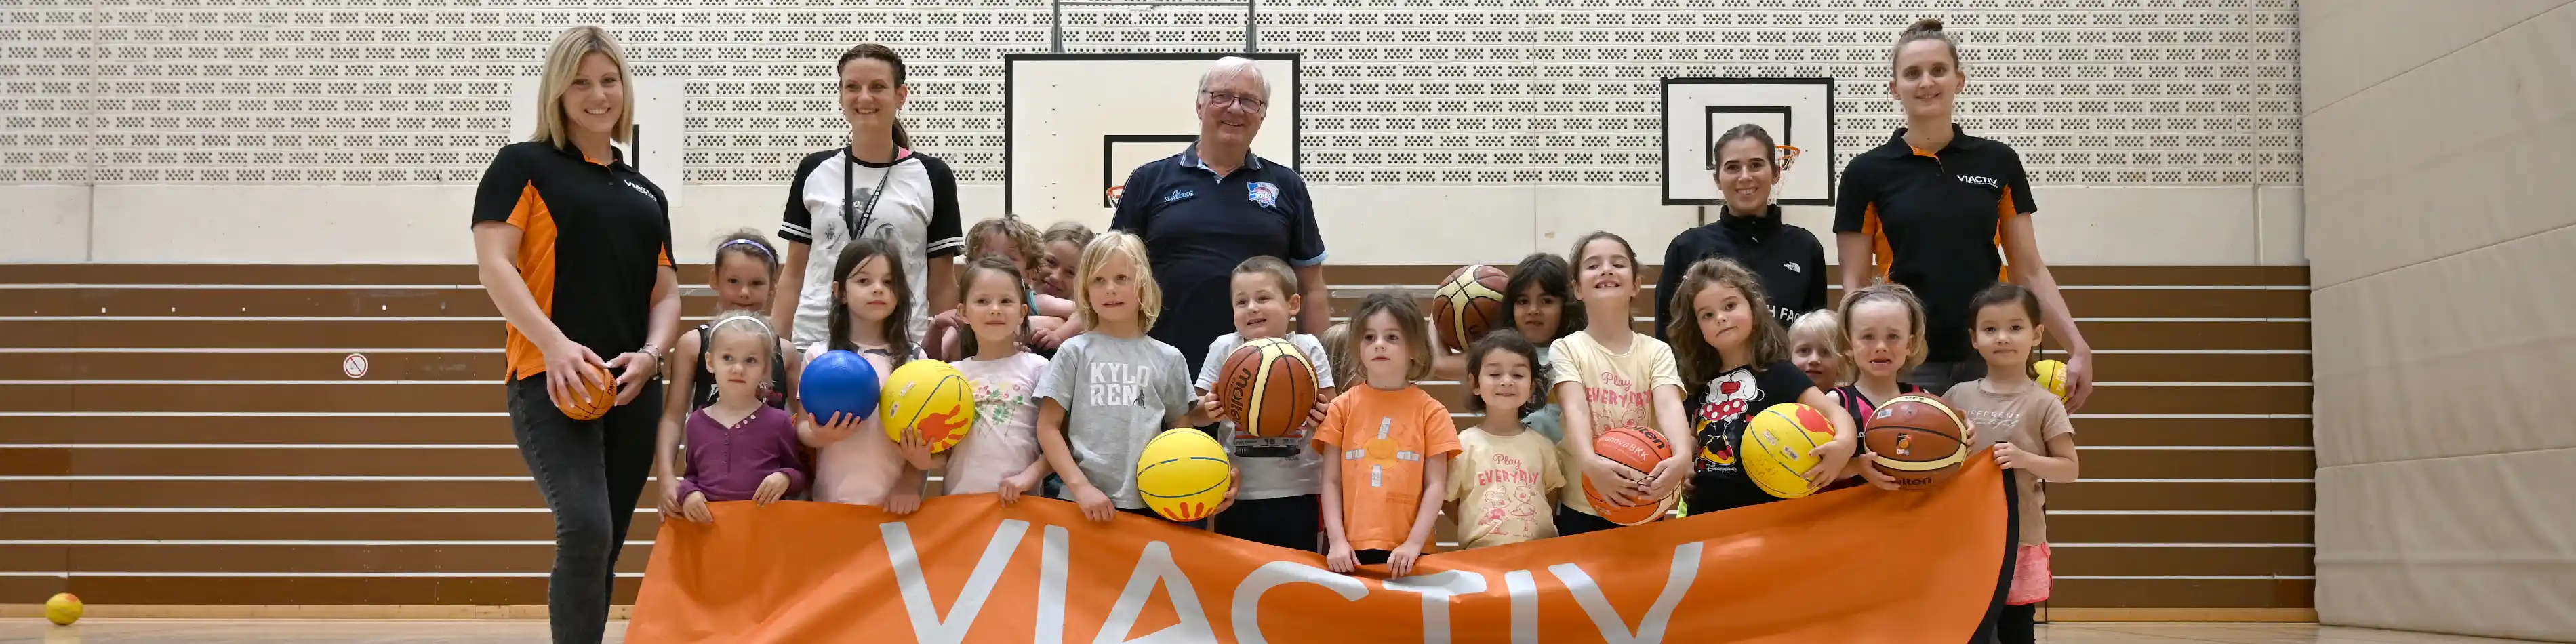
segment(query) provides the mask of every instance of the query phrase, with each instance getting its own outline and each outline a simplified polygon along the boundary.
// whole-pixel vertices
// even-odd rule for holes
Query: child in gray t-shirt
[[[1185,358],[1174,348],[1147,336],[1161,299],[1140,240],[1128,232],[1111,232],[1096,239],[1084,251],[1076,279],[1079,322],[1090,330],[1063,343],[1040,378],[1035,393],[1041,400],[1038,433],[1041,449],[1065,484],[1057,497],[1080,504],[1087,519],[1106,522],[1118,511],[1152,515],[1135,486],[1136,461],[1146,442],[1167,428],[1203,426],[1211,420],[1198,411]]]

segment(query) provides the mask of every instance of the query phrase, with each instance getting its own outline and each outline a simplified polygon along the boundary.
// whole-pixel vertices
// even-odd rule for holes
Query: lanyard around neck
[[[855,157],[854,151],[844,152],[848,157],[844,175],[842,217],[846,225],[850,227],[850,235],[853,240],[865,236],[866,228],[873,220],[873,213],[888,187],[894,169],[892,165],[884,168],[875,191],[869,195],[863,208],[854,204],[851,193],[853,186],[853,176],[861,164]],[[902,157],[898,150],[895,163],[901,163]]]

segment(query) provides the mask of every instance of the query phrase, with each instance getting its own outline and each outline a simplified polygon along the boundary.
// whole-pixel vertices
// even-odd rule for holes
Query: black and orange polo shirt
[[[1860,154],[1848,165],[1839,184],[1834,232],[1869,234],[1882,278],[1911,287],[1926,305],[1928,361],[1943,362],[1973,359],[1968,330],[1974,324],[1966,304],[1982,289],[2008,276],[2000,250],[2000,227],[2008,219],[2037,212],[2025,169],[2016,151],[2002,142],[1966,135],[1953,125],[1953,139],[1939,152],[1916,149],[1904,140],[1905,129],[1899,128],[1884,145]],[[1852,266],[1853,258],[1843,258],[1843,266]]]
[[[503,221],[523,231],[516,264],[537,304],[565,336],[605,358],[640,348],[647,340],[650,311],[659,268],[673,266],[670,251],[671,230],[666,197],[653,183],[619,156],[604,162],[586,158],[575,148],[559,148],[544,142],[522,142],[501,149],[479,183],[472,215],[472,222]],[[516,327],[505,324],[505,352],[509,365],[508,379],[514,380],[545,372],[543,352]]]

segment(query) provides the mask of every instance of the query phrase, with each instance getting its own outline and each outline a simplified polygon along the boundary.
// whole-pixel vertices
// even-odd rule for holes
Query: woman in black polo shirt
[[[615,564],[650,466],[663,395],[657,379],[664,347],[675,337],[681,305],[671,258],[667,202],[654,184],[626,162],[612,143],[631,131],[633,107],[624,56],[612,37],[599,27],[576,27],[561,34],[545,63],[534,139],[501,148],[480,182],[471,219],[480,281],[505,319],[506,397],[513,433],[538,488],[556,519],[556,549],[547,599],[554,642],[600,642],[610,606]],[[616,371],[616,406],[597,419],[576,422],[558,410],[559,403],[579,400],[594,382],[597,366]]]
[[[1814,235],[1803,227],[1784,225],[1780,208],[1772,203],[1772,190],[1784,169],[1773,137],[1759,125],[1745,124],[1726,130],[1711,146],[1719,154],[1719,168],[1712,174],[1727,202],[1718,220],[1680,233],[1669,243],[1655,295],[1655,336],[1664,339],[1676,305],[1686,309],[1690,303],[1672,303],[1671,296],[1689,266],[1709,257],[1727,257],[1752,270],[1770,301],[1771,313],[1786,329],[1800,314],[1828,307],[1823,247]]]
[[[1873,275],[1913,288],[1926,307],[1929,359],[1913,374],[1913,384],[1937,391],[1984,375],[1983,361],[1970,349],[1968,301],[1982,288],[2006,278],[2030,288],[2040,298],[2050,335],[2068,346],[2068,410],[2080,409],[2092,386],[2091,349],[2074,323],[2042,256],[2029,218],[2037,209],[2018,153],[2003,143],[1964,134],[1952,121],[1955,99],[1967,80],[1954,42],[1935,19],[1924,19],[1903,32],[1891,54],[1894,74],[1888,86],[1907,114],[1907,127],[1897,131],[1886,144],[1853,158],[1840,181],[1835,224],[1845,294],[1858,292]]]

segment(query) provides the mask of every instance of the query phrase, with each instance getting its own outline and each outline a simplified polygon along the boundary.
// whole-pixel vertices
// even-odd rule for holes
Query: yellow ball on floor
[[[45,616],[51,622],[57,625],[69,625],[80,619],[84,611],[83,603],[74,595],[69,593],[58,593],[50,598],[45,605]]]
[[[2067,366],[2063,361],[2053,360],[2040,360],[2033,365],[2033,373],[2036,381],[2063,401],[2067,396],[2065,377]]]
[[[882,391],[879,417],[890,439],[900,441],[904,429],[916,428],[934,453],[944,451],[959,443],[972,427],[976,407],[970,382],[955,366],[937,360],[917,359],[909,361],[889,374]]]
[[[1213,514],[1233,484],[1230,462],[1224,448],[1210,435],[1194,428],[1177,428],[1165,431],[1147,442],[1138,459],[1136,485],[1140,495],[1149,507],[1167,519],[1182,522],[1195,521]]]
[[[1798,403],[1782,403],[1763,410],[1748,423],[1742,438],[1743,447],[1738,455],[1743,471],[1760,489],[1778,498],[1800,498],[1810,494],[1810,484],[1805,475],[1822,461],[1812,451],[1833,440],[1835,429],[1821,412],[1810,406]]]

